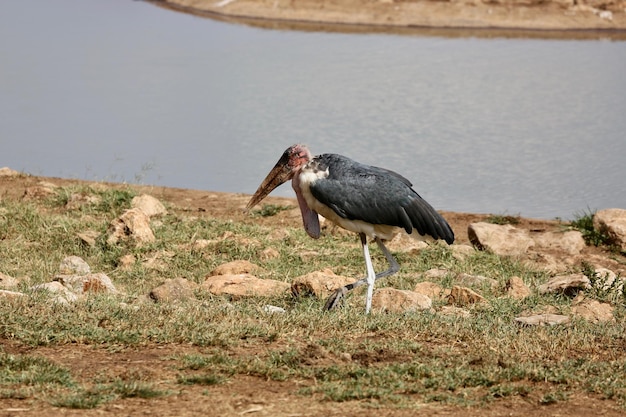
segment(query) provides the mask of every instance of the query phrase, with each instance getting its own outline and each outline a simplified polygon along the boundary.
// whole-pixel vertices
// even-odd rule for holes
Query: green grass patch
[[[489,223],[501,225],[509,224],[511,225],[515,225],[519,224],[521,219],[519,214],[515,216],[503,214],[490,214],[485,221]]]

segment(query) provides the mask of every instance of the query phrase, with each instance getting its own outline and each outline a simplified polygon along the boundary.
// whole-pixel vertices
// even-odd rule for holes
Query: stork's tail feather
[[[455,240],[454,233],[445,219],[429,204],[424,200],[420,198],[412,199],[410,204],[402,209],[410,222],[410,226],[416,229],[420,235],[428,235],[435,239],[441,239],[451,245]],[[409,225],[405,223],[405,230],[410,233]]]

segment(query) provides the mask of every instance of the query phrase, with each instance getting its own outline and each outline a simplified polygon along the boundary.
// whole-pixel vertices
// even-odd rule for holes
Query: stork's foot
[[[342,287],[335,290],[327,300],[324,307],[324,310],[331,310],[342,304],[342,303],[346,296],[349,290],[345,287]]]

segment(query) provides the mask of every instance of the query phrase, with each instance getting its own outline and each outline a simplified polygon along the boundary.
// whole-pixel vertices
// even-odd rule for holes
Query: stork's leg
[[[399,264],[385,246],[380,238],[376,237],[375,240],[381,250],[385,256],[388,262],[390,267],[385,271],[375,274],[373,269],[369,252],[367,246],[366,237],[364,234],[360,234],[360,236],[364,254],[368,276],[338,289],[329,297],[325,305],[325,310],[330,310],[337,307],[350,290],[365,284],[368,284],[368,292],[366,303],[366,312],[369,312],[369,308],[371,307],[371,297],[370,290],[373,294],[374,281],[393,274],[399,271]],[[373,275],[373,280],[369,277]],[[369,285],[370,281],[372,281],[372,285]]]
[[[366,314],[370,313],[373,295],[373,291],[376,278],[376,275],[374,271],[367,243],[367,239],[365,234],[360,234],[361,242],[365,261],[367,274],[366,280],[368,285],[366,299]]]

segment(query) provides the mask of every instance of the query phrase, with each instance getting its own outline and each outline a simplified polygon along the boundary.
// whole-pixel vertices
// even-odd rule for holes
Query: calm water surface
[[[568,218],[588,208],[626,207],[626,42],[606,41],[459,38],[276,31],[223,23],[165,10],[143,2],[127,0],[6,0],[0,3],[0,165],[40,175],[134,182],[217,191],[252,193],[286,147],[297,142],[307,143],[314,153],[339,152],[363,162],[391,168],[411,179],[417,191],[439,209],[551,218],[557,216]],[[293,195],[287,184],[275,191],[275,195]]]

